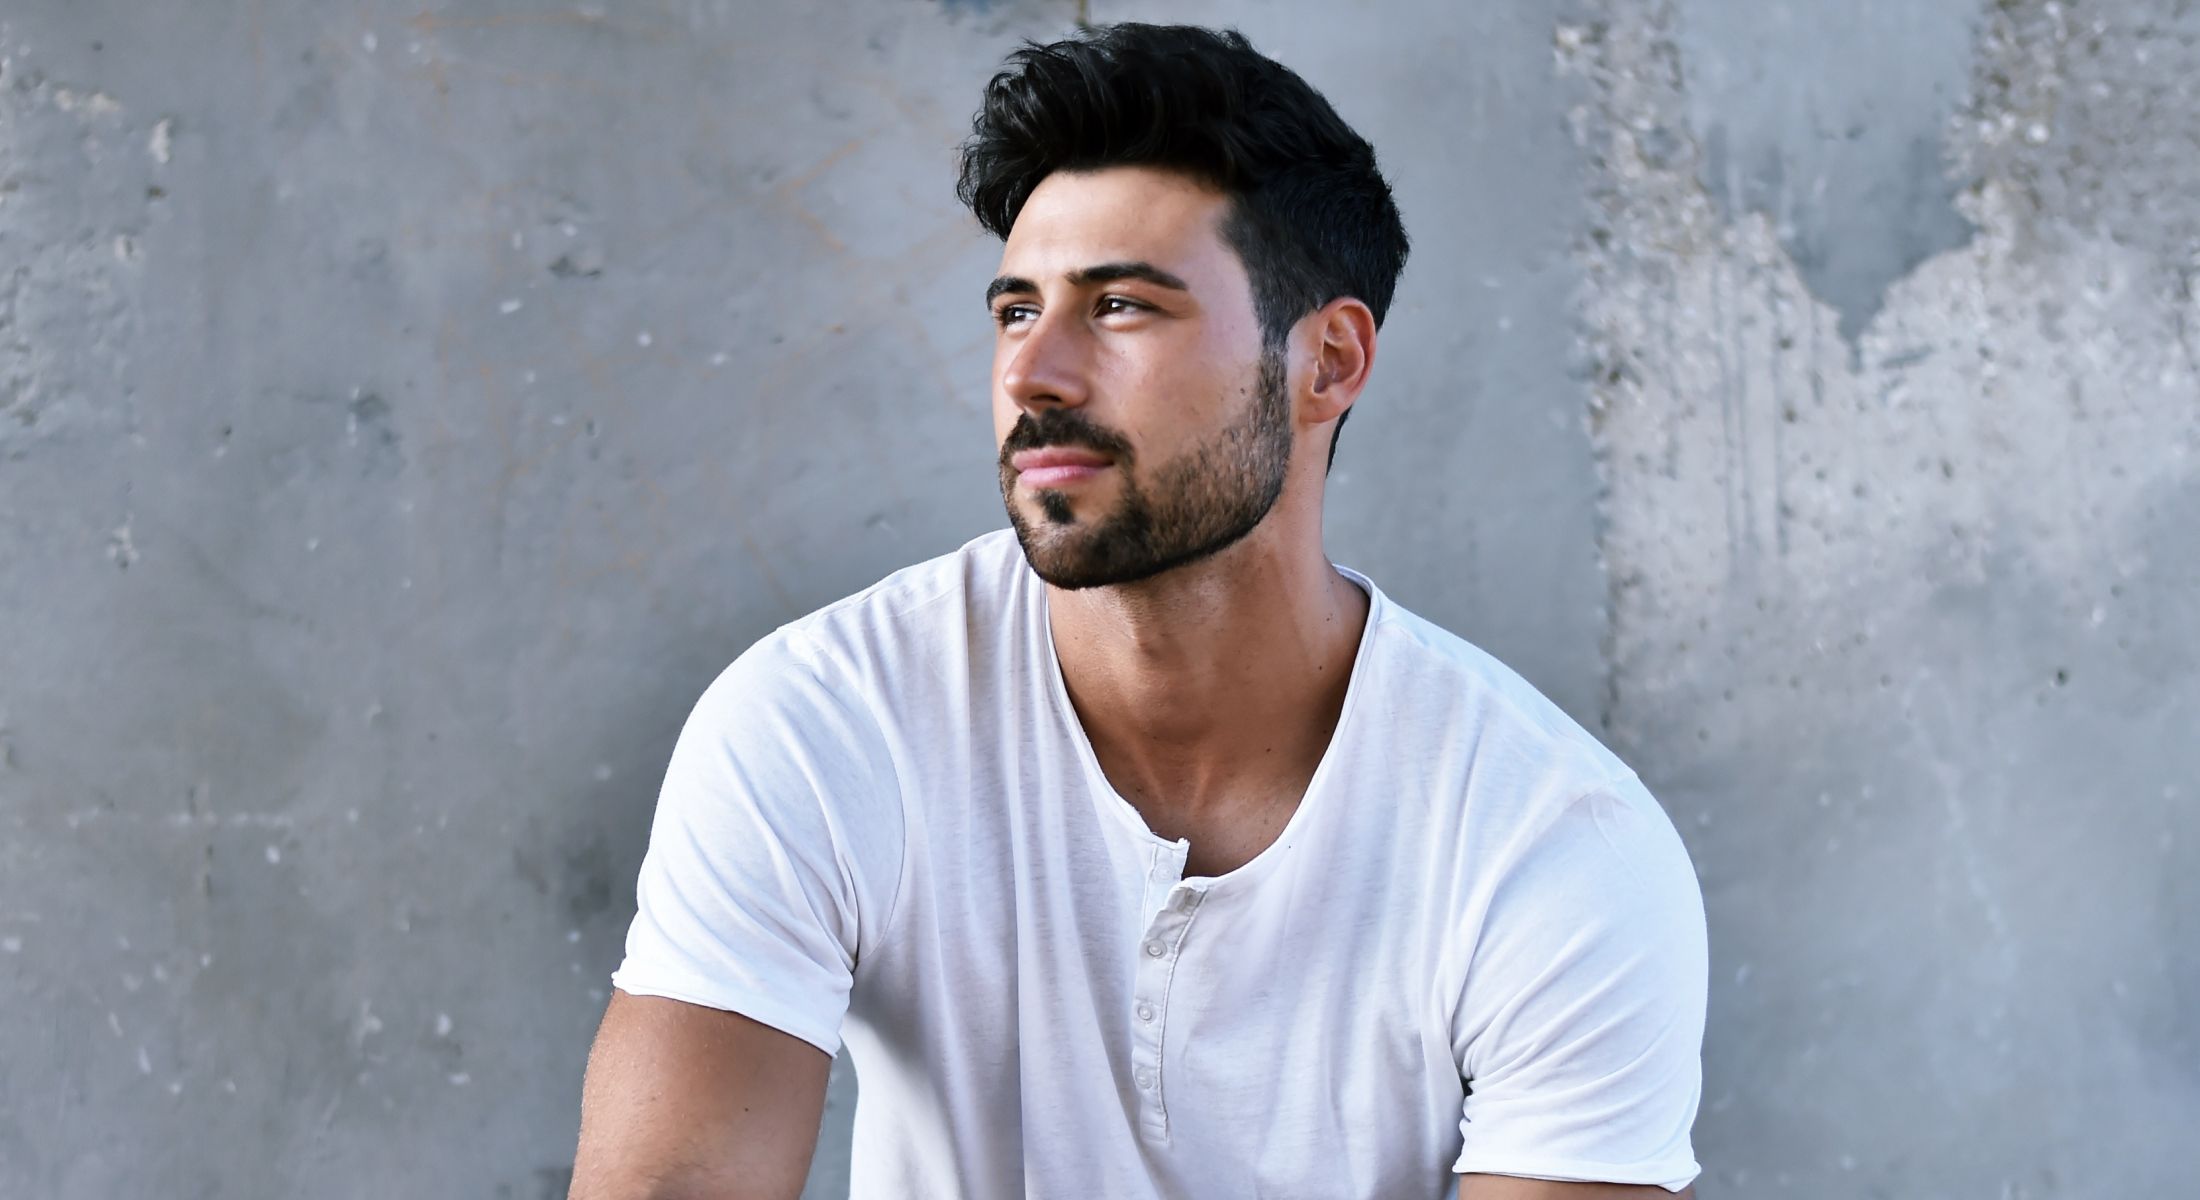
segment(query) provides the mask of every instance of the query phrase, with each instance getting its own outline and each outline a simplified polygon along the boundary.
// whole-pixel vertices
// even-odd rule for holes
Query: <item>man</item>
[[[860,1080],[853,1163],[855,1197],[1462,1197],[1468,1200],[1587,1200],[1687,1190],[1707,971],[1700,896],[1679,839],[1632,772],[1519,677],[1324,556],[1320,509],[1329,454],[1368,373],[1407,240],[1371,150],[1316,92],[1233,34],[1124,24],[1018,52],[989,88],[964,156],[960,195],[1006,245],[987,298],[998,329],[992,400],[1010,525],[780,629],[743,654],[702,696],[674,751],[639,884],[640,907],[587,1075],[575,1197],[796,1197],[814,1148],[829,1060],[844,1036]]]

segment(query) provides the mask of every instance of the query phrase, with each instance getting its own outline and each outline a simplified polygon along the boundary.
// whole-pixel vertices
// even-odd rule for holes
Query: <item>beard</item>
[[[1000,482],[1010,521],[1031,568],[1050,586],[1072,590],[1132,583],[1211,556],[1245,537],[1266,517],[1284,488],[1292,445],[1282,347],[1263,349],[1253,399],[1241,418],[1210,443],[1160,466],[1149,481],[1142,481],[1127,440],[1086,420],[1079,409],[1052,408],[1020,416],[1001,447]],[[1017,451],[1059,446],[1082,447],[1110,456],[1120,479],[1120,497],[1113,510],[1080,518],[1063,490],[1041,488],[1034,494],[1045,522],[1034,526],[1019,509],[1014,493],[1017,474],[1008,460]]]

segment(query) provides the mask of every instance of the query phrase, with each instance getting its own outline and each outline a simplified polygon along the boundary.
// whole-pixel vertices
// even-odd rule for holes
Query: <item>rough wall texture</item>
[[[973,86],[1010,40],[1004,23],[912,5],[836,15],[736,3],[557,8],[32,3],[0,8],[0,622],[0,1196],[562,1196],[584,1055],[623,933],[654,791],[679,720],[713,673],[769,627],[999,520],[986,460],[980,287],[993,256],[954,206],[943,173]]]
[[[1714,926],[1713,1004],[1701,1138],[1709,1195],[2048,1197],[2175,1194],[2191,1187],[2200,1119],[2200,729],[2200,386],[2193,279],[2200,266],[2200,9],[2176,3],[2000,4],[1953,26],[1922,7],[1694,2],[1589,4],[1556,31],[1559,67],[1587,87],[1571,120],[1593,176],[1580,256],[1611,607],[1609,733],[1690,836]]]
[[[747,3],[151,5],[15,0],[0,11],[0,974],[0,1196],[562,1195],[584,1052],[622,936],[658,773],[687,705],[728,658],[769,627],[1001,522],[989,462],[981,288],[996,254],[952,204],[949,156],[985,75],[1017,38],[1064,32],[1072,3]],[[1332,476],[1332,554],[1523,670],[1637,764],[1691,839],[1711,907],[1715,979],[1700,1146],[1708,1197],[2165,1195],[2199,1169],[2200,823],[2200,555],[2200,301],[2200,10],[2176,0],[1921,5],[1670,0],[1357,8],[1093,3],[1090,16],[1235,23],[1326,91],[1381,150],[1417,243],[1376,378]],[[842,1187],[850,1080],[840,1078],[811,1195]]]

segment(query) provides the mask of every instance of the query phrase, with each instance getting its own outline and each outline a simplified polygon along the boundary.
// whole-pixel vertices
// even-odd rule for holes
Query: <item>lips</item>
[[[1011,457],[1010,464],[1027,486],[1042,488],[1062,486],[1092,477],[1112,465],[1107,457],[1093,451],[1070,447],[1050,447],[1034,450],[1020,451]]]
[[[1011,466],[1020,472],[1036,469],[1076,466],[1105,466],[1110,461],[1106,456],[1093,451],[1071,447],[1048,447],[1018,452],[1011,457]]]

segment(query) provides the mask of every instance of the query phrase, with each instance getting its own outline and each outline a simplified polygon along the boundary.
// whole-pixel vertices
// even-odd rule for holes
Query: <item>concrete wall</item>
[[[1001,522],[990,465],[980,288],[997,254],[952,203],[950,155],[985,76],[1016,39],[1065,31],[1070,2],[442,4],[11,2],[0,14],[0,1015],[0,1196],[562,1196],[585,1048],[617,958],[658,775],[687,705],[728,658],[770,627]],[[1912,4],[1676,0],[1358,7],[1096,1],[1090,16],[1236,23],[1327,91],[1384,155],[1416,242],[1376,376],[1333,475],[1331,553],[1518,667],[1637,764],[1691,841],[1710,905],[1715,970],[1700,1151],[1706,1197],[2172,1195],[2200,1165],[2200,435],[2200,11],[2177,0]],[[842,1186],[849,1080],[838,1079],[812,1196]]]

